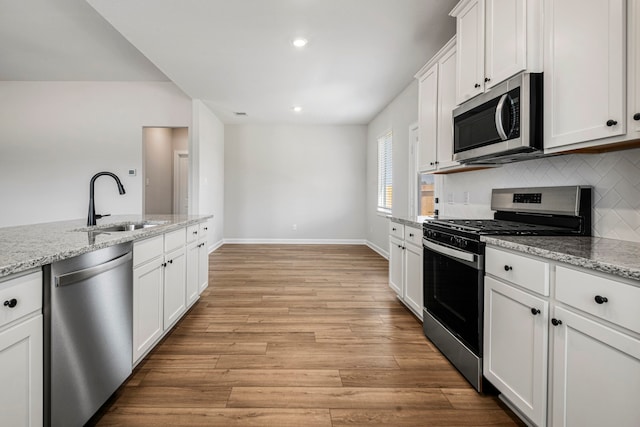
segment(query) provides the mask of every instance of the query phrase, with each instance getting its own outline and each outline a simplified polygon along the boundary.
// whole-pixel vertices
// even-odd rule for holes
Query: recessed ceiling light
[[[300,113],[302,111],[302,107],[300,106],[293,106],[292,109],[292,111],[296,113]]]
[[[301,48],[307,45],[308,41],[307,39],[301,38],[297,38],[292,41],[292,43],[293,45],[298,48]]]
[[[247,113],[245,112],[235,112],[233,113],[237,116],[247,116]]]

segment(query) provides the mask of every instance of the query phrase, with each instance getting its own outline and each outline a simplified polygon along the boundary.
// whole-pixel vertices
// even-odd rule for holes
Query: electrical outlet
[[[297,231],[297,224],[293,224],[292,227],[292,231]]]
[[[465,191],[464,194],[464,204],[467,205],[469,204],[470,200],[470,193],[467,191]]]
[[[450,192],[451,193],[447,193],[447,203],[449,204],[453,204],[454,202],[454,193]]]

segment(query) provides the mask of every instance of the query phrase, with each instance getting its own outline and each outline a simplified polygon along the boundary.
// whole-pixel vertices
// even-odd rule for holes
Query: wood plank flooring
[[[225,245],[210,255],[209,286],[199,301],[174,329],[136,369],[125,385],[119,389],[94,421],[101,426],[264,426],[327,427],[350,426],[510,426],[523,425],[497,398],[478,394],[423,335],[421,324],[397,299],[388,286],[388,262],[365,246]]]

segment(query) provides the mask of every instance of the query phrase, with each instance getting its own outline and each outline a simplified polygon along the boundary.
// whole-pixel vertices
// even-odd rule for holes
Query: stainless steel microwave
[[[464,103],[453,111],[453,132],[454,138],[453,159],[462,163],[487,164],[496,164],[522,160],[543,155],[543,73],[522,73],[494,87],[485,93]]]

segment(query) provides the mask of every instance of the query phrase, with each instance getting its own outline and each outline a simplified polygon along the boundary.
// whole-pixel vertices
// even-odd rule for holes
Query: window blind
[[[392,205],[392,133],[390,130],[388,133],[378,138],[378,211],[387,213],[391,213]]]

